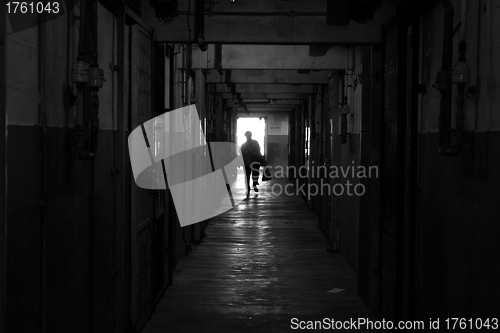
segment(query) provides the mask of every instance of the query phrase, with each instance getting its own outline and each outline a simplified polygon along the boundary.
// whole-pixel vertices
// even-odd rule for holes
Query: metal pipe
[[[468,1],[466,0],[462,0],[461,13],[460,33],[459,36],[459,61],[465,62],[465,55],[467,46],[466,41],[467,16],[467,7]]]
[[[476,56],[475,67],[476,71],[475,84],[474,86],[469,88],[471,91],[475,91],[479,85],[479,74],[478,76],[481,60],[480,62],[481,56],[481,23],[482,11],[480,7],[481,6],[477,6],[477,27],[475,28],[477,32],[476,37],[476,42],[475,47],[476,51],[475,58]],[[478,102],[477,95],[473,94],[474,106],[474,126],[472,130],[473,132],[477,131],[478,125]]]
[[[460,37],[460,41],[465,41],[466,32],[467,24],[467,9],[468,1],[466,0],[462,0],[461,13],[460,33],[459,35]]]
[[[82,82],[77,84],[76,109],[75,127],[77,139],[77,155],[79,159],[86,160],[90,158],[88,146],[87,129],[87,111],[85,94],[86,95],[86,85]],[[87,0],[81,0],[80,7],[80,21],[79,32],[78,55],[77,61],[88,62],[88,47],[89,29],[87,28],[88,14],[88,4]]]
[[[408,309],[409,319],[413,320],[417,319],[417,313],[418,287],[417,278],[419,270],[418,249],[418,236],[420,228],[418,224],[419,218],[417,201],[418,203],[418,145],[419,87],[416,83],[420,70],[421,72],[419,57],[420,25],[420,17],[413,18],[412,27],[411,42],[412,46],[411,51],[411,74],[412,79],[410,101],[407,124],[409,124],[408,129],[409,134],[408,169],[408,220],[409,236],[408,249],[409,255],[408,276],[409,296]]]
[[[76,103],[76,116],[75,123],[77,130],[78,130],[84,126],[84,115],[83,117],[84,109],[84,102],[83,89],[83,85],[79,84],[77,88]]]
[[[90,116],[91,126],[90,151],[90,155],[93,159],[95,156],[98,143],[99,119],[99,103],[98,94],[99,88],[94,86],[91,90],[91,112]],[[98,21],[97,0],[93,0],[92,3],[92,59],[91,63],[93,68],[98,68]]]
[[[86,100],[85,96],[86,90],[82,84],[77,84],[76,109],[76,116],[75,127],[77,135],[77,154],[80,160],[86,160],[90,158],[88,146],[87,129],[87,117],[85,116],[87,107],[85,100]]]
[[[204,18],[205,14],[204,7],[204,0],[196,0],[196,13],[195,17],[196,27],[195,27],[197,43],[200,48],[200,50],[204,52],[206,51],[208,47],[205,41],[204,30]]]
[[[444,74],[444,85],[441,90],[441,94],[439,128],[439,151],[442,156],[458,156],[461,152],[464,140],[464,118],[465,96],[465,82],[460,81],[457,85],[458,90],[456,103],[457,109],[455,120],[455,137],[452,141],[451,115],[452,103],[452,70],[451,66],[452,62],[453,34],[453,20],[454,10],[449,0],[441,0],[445,9],[445,22],[443,39],[443,60],[442,71]],[[467,1],[463,0],[461,8],[461,20],[459,50],[459,62],[465,62],[466,46],[465,38],[466,32]]]
[[[187,49],[186,45],[182,45],[183,50],[182,55],[182,74],[181,78],[182,86],[182,106],[186,106],[187,104],[187,67]]]
[[[87,0],[80,0],[80,20],[79,37],[78,52],[78,56],[77,60],[82,61],[86,60],[85,57],[86,50],[84,40],[85,42],[86,30],[84,28],[86,21],[86,6]]]
[[[343,100],[344,98],[343,105],[348,103],[347,95],[348,93],[348,76],[347,76],[349,73],[349,48],[350,47],[346,46],[345,51],[345,65],[344,84],[344,93]]]
[[[94,248],[94,238],[95,228],[94,224],[95,214],[95,159],[98,142],[99,120],[98,116],[99,112],[99,103],[98,94],[99,88],[94,80],[93,75],[90,75],[90,113],[89,117],[90,123],[90,144],[87,151],[90,159],[90,175],[89,184],[88,207],[88,261],[89,269],[88,273],[89,283],[89,332],[93,332],[94,328],[94,257],[95,253]],[[91,74],[93,69],[98,69],[98,11],[97,0],[92,0],[91,15],[91,43],[92,47],[91,56]]]
[[[95,83],[92,74],[90,79],[92,84],[91,91],[91,98],[90,121],[90,137],[89,158],[95,158],[98,144],[99,120],[99,97],[98,99],[99,86]],[[92,33],[91,37],[92,43],[92,57],[91,62],[93,70],[99,68],[98,59],[98,13],[97,0],[92,0],[91,29]]]
[[[442,61],[441,72],[438,73],[438,77],[436,81],[436,88],[440,90],[441,95],[440,104],[439,131],[439,151],[441,155],[449,156],[451,149],[451,119],[452,97],[452,81],[451,76],[453,37],[453,25],[454,9],[449,0],[441,0],[444,10],[443,46]]]
[[[6,68],[5,64],[6,48],[5,43],[0,43],[0,331],[6,331],[6,264],[7,250],[6,246],[7,240],[7,216],[6,212],[7,208],[7,181],[6,176],[7,172],[6,153],[6,133],[6,87],[5,72]],[[7,17],[5,14],[5,6],[0,7],[0,25],[5,28],[5,21]],[[3,28],[0,33],[0,39],[5,40],[6,34]]]
[[[118,67],[117,78],[117,97],[116,110],[117,126],[114,132],[115,148],[115,175],[116,213],[114,225],[115,226],[113,236],[115,240],[116,248],[116,255],[114,259],[115,282],[113,287],[116,291],[116,298],[112,298],[116,305],[113,308],[115,312],[114,319],[115,328],[112,332],[125,332],[129,326],[128,320],[131,316],[130,312],[130,293],[126,291],[131,290],[130,283],[130,264],[131,260],[130,231],[126,226],[130,225],[130,206],[127,195],[130,190],[130,182],[127,177],[129,163],[128,158],[126,130],[126,117],[125,112],[121,112],[126,107],[125,98],[126,95],[125,88],[126,77],[124,69],[126,64],[125,57],[126,51],[125,44],[126,35],[124,5],[120,3],[117,7],[117,32],[116,36],[117,40],[117,50],[116,54]]]
[[[452,152],[453,155],[458,155],[461,151],[464,140],[464,127],[465,119],[464,121],[465,95],[465,83],[462,82],[457,85],[458,92],[457,97],[457,109],[455,121],[456,133],[456,138],[454,148]],[[467,13],[467,7],[468,3],[467,0],[462,0],[461,13],[460,37],[459,46],[459,62],[464,62],[465,64],[466,59],[465,55],[467,46],[466,41]]]
[[[90,159],[90,177],[89,184],[88,207],[88,221],[87,219],[88,237],[87,241],[88,247],[88,272],[89,294],[88,321],[89,319],[89,332],[93,332],[94,324],[94,314],[93,316],[94,309],[93,305],[94,305],[94,257],[94,214],[95,192],[95,159]]]
[[[98,25],[97,20],[98,22],[97,5],[97,0],[92,0],[92,8],[91,19],[92,27],[91,25],[92,37],[91,35],[92,43],[92,67],[98,67],[98,52],[97,54],[98,45],[97,41],[98,33],[97,35],[98,29]]]
[[[46,241],[47,237],[46,230],[46,207],[48,167],[46,162],[47,158],[47,123],[45,90],[46,58],[45,52],[46,48],[46,37],[45,12],[38,16],[39,21],[38,30],[38,63],[39,67],[38,86],[39,98],[38,111],[39,125],[41,126],[40,137],[41,152],[40,165],[41,172],[40,191],[40,224],[41,236],[40,240],[41,244],[40,259],[41,263],[40,272],[41,277],[40,282],[40,288],[41,294],[40,301],[41,325],[40,329],[41,333],[46,331],[46,283],[47,279],[46,268]]]
[[[99,107],[98,88],[93,88],[91,95],[91,112],[90,117],[91,121],[90,138],[89,156],[92,158],[95,158],[98,144],[99,120],[98,114],[99,112]]]

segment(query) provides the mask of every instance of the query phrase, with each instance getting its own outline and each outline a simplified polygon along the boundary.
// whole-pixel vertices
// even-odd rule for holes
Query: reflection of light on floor
[[[233,197],[233,199],[236,205],[242,201],[246,198],[246,190],[247,192],[245,181],[246,183],[245,177],[245,173],[243,167],[239,167],[237,171],[237,176],[235,180],[230,185],[231,189],[231,193]]]
[[[245,132],[248,131],[252,132],[252,139],[258,141],[261,148],[261,152],[264,156],[265,152],[265,147],[264,143],[265,133],[265,120],[257,118],[237,118],[237,144],[240,146],[246,141]]]
[[[230,183],[231,192],[234,202],[236,205],[233,209],[245,216],[255,219],[254,228],[246,228],[246,233],[251,233],[253,238],[257,240],[260,244],[264,244],[268,240],[269,234],[269,227],[270,219],[258,218],[262,213],[259,209],[259,204],[262,201],[268,200],[270,195],[270,187],[269,182],[263,182],[259,179],[259,192],[254,192],[253,188],[250,191],[250,195],[247,199],[247,192],[244,168],[238,168],[237,171],[236,178]],[[252,254],[252,265],[258,263],[259,256],[265,256],[269,257],[268,248],[267,246],[262,249],[253,249]],[[236,221],[233,231],[236,238],[241,230],[239,226],[244,224],[247,222],[243,220]],[[243,243],[239,245],[243,247]],[[261,170],[261,177],[262,175],[262,168]]]

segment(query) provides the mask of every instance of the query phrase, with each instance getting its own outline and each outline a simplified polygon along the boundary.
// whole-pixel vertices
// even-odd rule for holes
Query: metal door
[[[171,222],[167,220],[166,207],[166,198],[167,190],[153,190],[154,203],[154,224],[152,228],[152,272],[152,307],[155,308],[166,286],[165,271],[165,267],[170,263],[164,259],[169,256],[165,249],[164,241],[165,239],[165,224]],[[164,44],[159,42],[154,42],[154,69],[153,102],[154,108],[153,112],[155,117],[165,114],[166,74],[166,49]],[[163,132],[165,124],[158,122],[158,127],[153,130]]]

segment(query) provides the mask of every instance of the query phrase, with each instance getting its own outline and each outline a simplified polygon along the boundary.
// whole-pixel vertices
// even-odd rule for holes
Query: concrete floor
[[[258,194],[252,191],[251,196],[233,209],[212,219],[207,227],[205,239],[187,257],[183,258],[174,273],[174,281],[164,294],[151,318],[142,331],[144,333],[187,332],[282,332],[297,331],[291,329],[292,318],[307,321],[331,318],[338,320],[349,320],[353,318],[371,318],[367,309],[357,295],[355,273],[339,253],[330,253],[325,250],[327,244],[318,227],[318,219],[299,196],[272,195],[271,186],[275,185],[275,193],[288,182],[284,178],[263,184]],[[345,289],[337,293],[328,293],[335,288]]]

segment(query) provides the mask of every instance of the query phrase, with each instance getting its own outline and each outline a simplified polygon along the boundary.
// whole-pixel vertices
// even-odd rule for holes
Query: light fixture
[[[235,3],[236,0],[229,0],[230,3]]]

